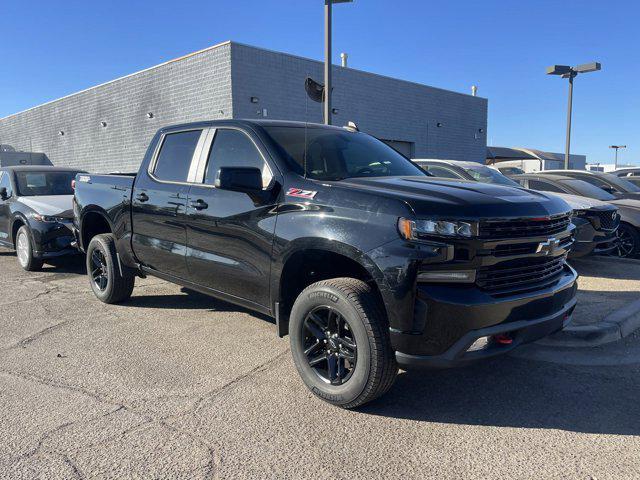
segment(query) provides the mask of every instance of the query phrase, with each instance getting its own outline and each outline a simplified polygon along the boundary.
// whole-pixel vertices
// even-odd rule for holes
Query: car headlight
[[[37,221],[47,223],[62,223],[68,220],[62,217],[50,216],[38,214],[33,214],[32,217]]]
[[[471,238],[477,236],[478,226],[477,222],[471,222],[444,220],[411,220],[404,218],[400,218],[398,222],[398,229],[402,237],[407,240],[420,240],[424,237],[433,236],[437,236],[467,238]]]
[[[586,216],[587,212],[587,210],[583,209],[574,209],[572,212],[572,217],[581,217]]]

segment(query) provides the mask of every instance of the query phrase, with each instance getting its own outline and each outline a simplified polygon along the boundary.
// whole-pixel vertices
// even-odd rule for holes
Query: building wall
[[[17,150],[44,152],[55,166],[73,166],[96,172],[137,170],[151,137],[161,126],[198,120],[226,118],[262,118],[264,108],[268,118],[322,122],[322,105],[308,99],[303,85],[307,75],[322,82],[322,62],[229,42],[210,48],[33,108],[0,120],[0,144],[9,144]],[[333,118],[334,124],[343,124],[352,119],[364,131],[383,139],[411,143],[414,157],[442,158],[484,161],[486,144],[487,100],[356,70],[334,67],[334,107],[340,111]],[[258,104],[250,103],[251,95],[259,98]],[[154,118],[146,118],[150,111]]]
[[[485,99],[382,76],[349,68],[333,66],[333,107],[339,110],[332,120],[335,125],[343,125],[350,120],[355,121],[361,130],[383,139],[413,143],[413,157],[470,160],[484,163],[486,155],[487,103]],[[267,118],[319,122],[323,121],[321,104],[307,99],[303,81],[308,76],[323,83],[323,63],[308,59],[265,50],[232,42],[231,52],[232,67],[233,110],[236,118],[261,118],[263,109],[267,109]],[[259,98],[259,104],[250,103],[251,96]]]
[[[231,101],[230,44],[226,43],[146,70],[25,111],[0,120],[0,143],[10,145],[17,150],[44,152],[54,165],[79,167],[93,172],[126,171],[137,170],[150,140],[160,127],[176,123],[219,118],[229,118],[233,115]],[[146,118],[149,112],[153,113],[153,118]],[[106,127],[100,125],[104,120]]]

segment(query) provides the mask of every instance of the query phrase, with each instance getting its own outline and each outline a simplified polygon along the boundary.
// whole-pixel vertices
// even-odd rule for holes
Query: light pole
[[[615,149],[615,153],[614,170],[617,170],[618,156],[618,151],[621,147],[622,149],[626,148],[626,145],[612,145],[608,148]]]
[[[332,4],[337,3],[348,3],[354,0],[325,0],[325,53],[324,76],[324,92],[325,96],[324,100],[324,116],[325,124],[330,125],[331,123],[331,114],[332,110],[331,105],[332,61],[331,63],[332,51]]]
[[[550,75],[558,75],[569,80],[569,92],[567,118],[566,142],[565,147],[565,163],[564,168],[569,170],[570,143],[572,111],[573,79],[580,73],[586,73],[601,70],[601,64],[597,62],[591,62],[591,63],[579,65],[575,67],[573,67],[562,65],[555,65],[548,67],[546,73]]]

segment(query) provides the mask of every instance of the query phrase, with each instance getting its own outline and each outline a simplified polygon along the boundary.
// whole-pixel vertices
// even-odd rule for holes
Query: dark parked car
[[[631,183],[632,183],[640,188],[640,168],[623,168],[610,173]]]
[[[568,256],[575,258],[593,254],[609,253],[617,248],[617,238],[616,233],[619,222],[619,217],[616,206],[596,200],[563,193],[556,193],[567,202],[573,210],[572,222],[576,228],[574,236],[575,241]],[[509,178],[493,168],[473,162],[446,160],[425,160],[417,159],[412,161],[428,172],[438,177],[444,177],[521,187],[521,184]]]
[[[617,198],[630,198],[640,200],[640,187],[625,179],[610,173],[588,171],[584,170],[549,170],[541,173],[546,173],[562,175],[584,181],[598,187]]]
[[[73,216],[72,206],[73,194],[72,181],[80,171],[75,169],[40,166],[20,166],[0,168],[0,244],[16,250],[19,263],[26,270],[32,271],[41,268],[45,259],[79,252],[73,246],[72,220]]]
[[[576,302],[576,273],[565,263],[573,232],[570,207],[557,197],[510,187],[433,179],[388,145],[356,129],[290,122],[227,120],[163,127],[153,139],[136,176],[78,175],[74,208],[79,245],[87,252],[89,282],[97,298],[108,303],[124,301],[131,295],[136,275],[153,275],[274,317],[280,336],[289,334],[293,359],[304,382],[316,396],[346,408],[357,407],[383,394],[392,385],[398,368],[454,366],[497,355],[561,329],[569,321]]]
[[[510,179],[506,176],[496,169],[475,162],[432,159],[413,159],[412,161],[424,170],[437,177],[457,179],[502,185],[520,187],[518,183]]]
[[[541,172],[542,173],[518,175],[511,177],[527,188],[535,190],[556,193],[564,193],[591,198],[613,204],[617,207],[620,218],[620,223],[617,231],[618,241],[615,253],[622,257],[632,257],[640,254],[640,200],[625,198],[618,198],[594,185],[575,178],[551,173]]]

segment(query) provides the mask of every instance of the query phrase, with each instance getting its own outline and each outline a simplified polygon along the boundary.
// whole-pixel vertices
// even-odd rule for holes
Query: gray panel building
[[[308,75],[321,83],[323,63],[318,61],[232,42],[226,42],[0,119],[0,143],[18,150],[44,153],[54,165],[79,167],[96,172],[136,170],[155,131],[165,125],[199,120],[233,118],[264,118],[322,122],[321,105],[307,98],[303,83]],[[334,66],[333,106],[336,110],[332,118],[333,124],[342,125],[351,120],[357,123],[360,129],[386,141],[412,157],[462,159],[484,162],[486,151],[487,99],[436,88],[344,67]]]

